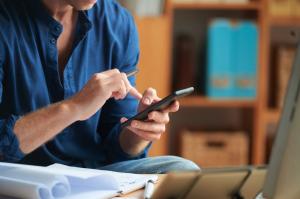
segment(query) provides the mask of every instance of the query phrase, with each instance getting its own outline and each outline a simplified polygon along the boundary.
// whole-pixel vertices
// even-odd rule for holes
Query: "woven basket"
[[[185,158],[189,159],[193,161],[202,167],[217,167],[230,166],[247,165],[249,160],[248,147],[249,149],[249,141],[247,134],[244,132],[200,132],[184,131],[180,134],[181,146],[181,156]]]

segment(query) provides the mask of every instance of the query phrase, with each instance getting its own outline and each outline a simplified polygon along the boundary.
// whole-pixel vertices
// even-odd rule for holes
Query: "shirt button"
[[[53,44],[57,43],[56,42],[56,39],[53,38],[49,41]]]
[[[90,24],[86,22],[85,24],[84,22],[84,25],[85,29],[89,29],[90,28]]]
[[[59,32],[61,31],[61,28],[58,26],[56,26],[55,29],[58,33]]]

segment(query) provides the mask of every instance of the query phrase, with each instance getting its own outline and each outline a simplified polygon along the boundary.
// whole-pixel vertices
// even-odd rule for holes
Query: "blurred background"
[[[164,97],[174,90],[191,86],[196,88],[195,94],[181,99],[181,108],[179,112],[171,115],[171,122],[162,139],[153,145],[150,155],[178,155],[192,160],[202,167],[212,167],[235,166],[251,164],[264,164],[268,162],[271,148],[283,104],[285,91],[287,86],[300,32],[300,0],[119,0],[122,4],[130,10],[134,16],[139,31],[141,54],[139,65],[140,71],[137,77],[138,90],[143,90],[149,87],[157,89],[159,96]]]

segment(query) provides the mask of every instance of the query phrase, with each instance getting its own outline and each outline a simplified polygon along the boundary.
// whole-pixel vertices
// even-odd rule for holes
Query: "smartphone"
[[[157,102],[151,105],[141,112],[129,119],[125,122],[121,124],[122,129],[123,128],[129,125],[134,120],[139,120],[143,121],[147,119],[148,118],[148,114],[154,111],[159,111],[167,107],[171,104],[176,100],[180,98],[188,95],[194,92],[194,87],[189,87],[189,88],[178,90],[174,92],[168,96]]]

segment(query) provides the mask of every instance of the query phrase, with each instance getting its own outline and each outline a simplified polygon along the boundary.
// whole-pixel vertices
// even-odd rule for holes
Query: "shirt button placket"
[[[58,34],[61,30],[59,26],[56,26],[55,29],[57,33],[58,31]]]
[[[51,38],[50,41],[50,43],[54,45],[55,43],[56,45],[56,39],[55,38]]]

